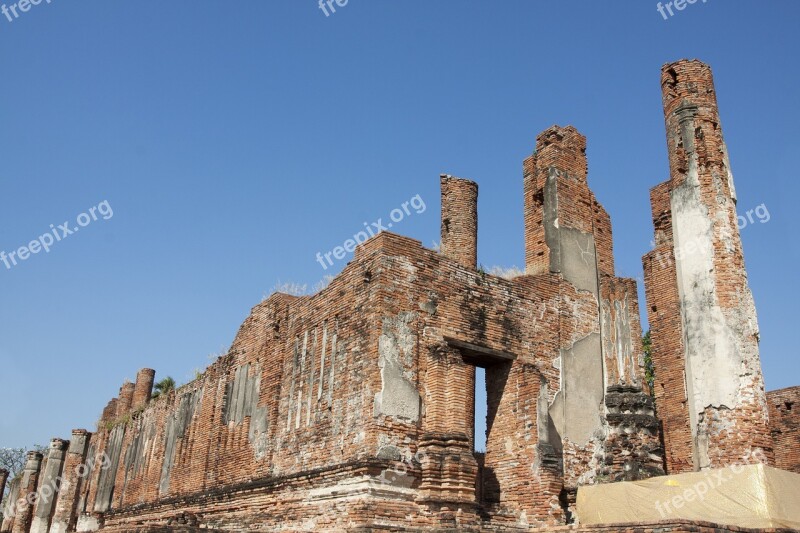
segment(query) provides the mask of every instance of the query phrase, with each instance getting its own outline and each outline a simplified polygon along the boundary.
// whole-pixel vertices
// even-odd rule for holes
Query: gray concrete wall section
[[[630,323],[629,297],[627,293],[622,300],[616,300],[602,299],[601,306],[601,318],[604,361],[614,359],[616,380],[611,382],[611,369],[607,369],[604,373],[606,377],[605,387],[620,384],[628,384],[641,385],[638,373],[639,361],[633,356],[633,341]]]
[[[753,386],[745,382],[752,371],[760,366],[757,342],[758,329],[754,301],[745,279],[737,308],[724,310],[719,303],[715,273],[714,224],[719,225],[716,234],[731,241],[738,237],[735,228],[731,228],[725,208],[719,209],[715,220],[701,198],[697,150],[695,144],[695,107],[684,105],[676,111],[680,115],[681,137],[689,162],[685,181],[671,192],[675,256],[686,354],[686,377],[690,408],[689,412],[695,451],[695,469],[709,468],[708,436],[704,433],[706,425],[702,423],[705,410],[711,408],[722,410],[735,409],[745,398],[742,394]],[[726,176],[714,176],[733,183],[729,170]],[[734,250],[734,242],[725,242],[727,250]],[[733,209],[733,197],[721,199],[732,203],[729,207]]]
[[[146,411],[139,420],[135,435],[125,452],[124,459],[125,478],[122,490],[124,495],[129,479],[136,477],[143,469],[147,461],[147,453],[156,435],[157,425],[154,421],[151,412]]]
[[[52,522],[48,533],[66,533],[70,526],[74,526],[74,520],[78,507],[78,502],[83,480],[80,474],[85,474],[86,456],[91,435],[87,433],[79,433],[73,432],[66,456],[79,456],[80,468],[71,472],[62,470],[62,491],[67,491],[67,484],[71,483],[75,486],[70,488],[72,497],[67,499],[67,492],[60,492]],[[66,509],[66,515],[62,514],[61,509]],[[68,523],[69,518],[73,520],[73,524]]]
[[[203,393],[202,388],[181,394],[180,403],[177,409],[167,419],[166,425],[165,448],[165,456],[160,479],[159,490],[160,494],[166,494],[169,490],[170,474],[175,461],[177,441],[185,436],[187,430],[194,416]]]
[[[101,471],[99,477],[94,511],[99,512],[107,512],[111,507],[116,475],[118,470],[121,454],[124,436],[126,431],[126,424],[118,424],[111,430],[105,452],[108,458],[108,462],[101,466]],[[106,469],[105,464],[109,464]]]
[[[100,528],[100,523],[97,517],[93,515],[80,515],[77,526],[76,531],[80,533],[85,533],[98,531]]]
[[[686,353],[686,376],[689,411],[693,440],[695,469],[708,467],[708,442],[705,435],[700,434],[698,421],[707,406],[719,408],[725,406],[729,408],[735,406],[738,384],[731,378],[737,374],[742,361],[717,299],[714,271],[713,226],[708,211],[701,198],[698,166],[694,135],[695,129],[694,115],[696,108],[688,106],[678,109],[681,114],[681,138],[688,157],[689,165],[684,183],[671,192],[671,204],[677,276]]]
[[[88,468],[88,470],[83,481],[85,485],[79,496],[77,509],[79,514],[89,512],[88,505],[88,494],[90,491],[92,485],[92,481],[95,479],[94,472],[97,467],[96,462],[96,447],[91,442],[91,437],[88,444],[88,449],[85,460],[85,464]]]
[[[395,318],[384,318],[382,334],[379,340],[379,357],[378,364],[381,370],[382,389],[374,396],[374,416],[389,416],[408,421],[416,422],[420,419],[421,398],[416,386],[413,374],[414,362],[414,353],[417,343],[417,338],[410,325],[416,318],[415,313],[402,313]]]
[[[240,367],[236,370],[234,380],[226,384],[226,400],[222,423],[238,425],[242,423],[246,417],[250,417],[250,422],[248,438],[254,449],[256,459],[261,459],[265,457],[268,451],[268,407],[258,407],[261,390],[261,366],[256,364],[253,368],[249,363]],[[251,366],[254,370],[251,376]]]
[[[602,349],[600,334],[593,333],[576,341],[572,346],[561,351],[560,358],[561,382],[549,412],[555,428],[562,439],[566,438],[580,446],[586,445],[597,431],[602,429],[602,407],[604,392]],[[550,250],[550,271],[556,273],[561,273],[566,281],[570,282],[579,290],[591,293],[596,301],[599,297],[598,274],[594,235],[567,227],[559,220],[558,197],[558,180],[562,175],[566,179],[573,179],[555,168],[550,168],[544,191],[544,210],[545,240]]]
[[[30,531],[32,533],[48,533],[50,523],[55,507],[56,500],[61,483],[61,478],[66,452],[69,442],[58,439],[54,439],[50,444],[47,463],[39,481],[38,493],[39,497],[37,499]]]
[[[562,273],[565,279],[570,282],[578,289],[590,292],[597,297],[598,293],[598,276],[595,243],[593,235],[565,226],[559,218],[558,193],[558,179],[562,176],[566,179],[574,179],[555,168],[550,168],[544,191],[544,212],[545,240],[550,252],[550,271],[554,273]]]
[[[593,333],[575,342],[570,349],[561,350],[561,388],[556,395],[550,409],[550,413],[556,430],[562,439],[566,438],[579,446],[584,446],[603,429],[602,408],[604,396],[603,377],[603,366],[600,354],[600,334]]]

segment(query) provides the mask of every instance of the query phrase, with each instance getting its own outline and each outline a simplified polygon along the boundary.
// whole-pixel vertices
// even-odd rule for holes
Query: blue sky
[[[762,358],[768,390],[799,384],[796,342],[798,285],[793,281],[799,256],[792,213],[798,194],[796,163],[800,109],[797,103],[800,2],[713,1],[691,5],[665,22],[653,1],[352,1],[327,18],[314,0],[123,2],[53,0],[33,7],[12,22],[0,15],[0,80],[0,250],[10,252],[106,200],[114,212],[9,270],[0,265],[0,446],[31,446],[83,426],[92,430],[103,406],[140,367],[150,367],[183,383],[227,348],[251,308],[280,281],[312,285],[326,274],[314,258],[418,194],[427,206],[392,229],[430,244],[439,237],[439,173],[468,177],[480,183],[479,261],[485,265],[523,265],[521,162],[532,151],[537,133],[553,124],[573,124],[587,136],[591,186],[612,216],[618,272],[641,278],[641,260],[652,238],[648,189],[669,177],[658,79],[662,63],[686,57],[703,59],[714,68],[724,129],[742,210],[766,204],[770,222],[751,224],[741,232],[762,332]]]

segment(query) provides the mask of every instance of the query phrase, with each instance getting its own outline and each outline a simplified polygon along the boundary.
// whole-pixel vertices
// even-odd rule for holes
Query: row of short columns
[[[81,496],[84,483],[89,483],[88,474],[94,470],[87,462],[92,434],[84,429],[72,430],[71,440],[53,439],[45,454],[34,451],[28,452],[24,469],[18,479],[13,482],[14,491],[10,495],[15,500],[7,503],[4,520],[0,526],[0,533],[63,533],[76,530]],[[119,397],[112,399],[103,411],[101,422],[109,421],[146,406],[151,398],[155,375],[155,370],[143,369],[138,372],[135,383],[125,382],[121,388]],[[0,494],[2,494],[10,472],[0,469]]]
[[[73,532],[77,519],[76,515],[81,483],[87,470],[85,463],[91,434],[87,430],[79,429],[72,432],[73,440],[52,439],[46,455],[35,451],[28,452],[24,469],[18,482],[18,490],[13,494],[15,501],[9,502],[5,510],[7,514],[2,526],[3,533],[64,533],[71,525]],[[0,482],[4,477],[0,471]]]

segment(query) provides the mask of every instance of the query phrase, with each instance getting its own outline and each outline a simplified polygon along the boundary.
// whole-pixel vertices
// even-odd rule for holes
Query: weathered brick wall
[[[555,328],[559,335],[558,351],[546,362],[558,369],[558,380],[550,380],[549,387],[552,396],[549,411],[556,432],[561,438],[552,444],[563,457],[565,485],[574,492],[578,485],[593,481],[598,469],[598,460],[602,454],[602,399],[604,391],[597,259],[593,230],[596,213],[594,198],[587,184],[586,138],[573,127],[553,126],[538,135],[535,152],[524,164],[526,272],[530,274],[551,273],[563,279],[552,307],[558,310],[559,322]]]
[[[651,190],[652,213],[655,229],[654,249],[643,257],[644,277],[652,346],[652,359],[656,367],[654,392],[664,443],[666,468],[670,474],[694,471],[692,428],[689,417],[688,396],[685,376],[686,360],[673,244],[669,190],[669,182],[657,186]]]
[[[656,248],[644,258],[649,303],[656,326],[652,335],[657,376],[656,398],[667,425],[666,445],[677,447],[668,451],[668,463],[677,471],[686,470],[686,432],[676,427],[689,421],[691,469],[722,467],[758,457],[770,460],[772,446],[758,348],[758,330],[754,302],[748,286],[736,216],[736,195],[720,124],[711,68],[698,61],[685,60],[662,67],[662,88],[671,176],[667,186],[653,191],[654,222],[656,226]],[[667,388],[678,384],[683,378],[686,387]],[[682,338],[685,343],[682,347],[676,338]]]
[[[774,391],[767,392],[767,400],[769,407],[770,424],[775,448],[775,467],[800,474],[800,387],[793,387]]]
[[[613,432],[605,423],[603,399],[608,387],[622,385],[641,387],[643,380],[643,363],[636,282],[614,277],[611,219],[589,189],[587,180],[586,139],[575,128],[554,126],[539,135],[535,152],[524,164],[526,271],[530,274],[548,272],[559,275],[562,280],[555,305],[559,311],[559,351],[549,364],[558,369],[558,381],[550,381],[552,394],[550,412],[555,431],[561,436],[554,445],[563,458],[565,486],[570,504],[578,485],[595,482],[602,471],[609,475],[609,465],[604,465],[606,454],[622,453],[622,440],[616,439],[608,446],[604,439]],[[641,427],[642,442],[655,436],[651,428]]]
[[[613,247],[613,239],[611,221],[610,216],[605,209],[596,199],[592,193],[592,207],[594,216],[592,229],[596,247],[597,259],[598,268],[602,276],[609,276],[613,277],[615,273],[615,267]]]
[[[116,475],[113,507],[139,504],[165,498],[195,494],[211,488],[334,466],[373,455],[364,421],[371,418],[374,398],[366,394],[380,369],[368,367],[370,346],[378,341],[374,330],[367,327],[376,285],[364,281],[363,265],[351,267],[322,294],[310,299],[276,295],[256,308],[240,330],[230,352],[209,368],[201,378],[152,403],[127,426],[120,445],[123,457]]]
[[[241,529],[253,524],[289,527],[364,527],[384,521],[411,526],[426,523],[438,527],[479,527],[483,511],[497,524],[559,524],[565,520],[562,506],[563,468],[573,480],[601,468],[605,449],[599,441],[585,460],[565,446],[552,428],[549,407],[561,391],[561,368],[555,364],[573,341],[601,331],[595,296],[588,298],[556,273],[506,280],[491,276],[421,246],[418,241],[383,233],[357,249],[355,260],[320,295],[298,298],[277,294],[253,309],[229,351],[195,381],[120,418],[105,419],[90,442],[87,461],[95,460],[94,471],[81,489],[78,507],[85,513],[104,512],[106,528],[137,522],[166,523],[184,515],[208,527]],[[489,416],[486,454],[480,478],[473,452],[474,366],[486,366]],[[608,302],[630,299],[631,284],[621,281],[609,283]],[[361,505],[348,503],[347,496],[365,497]],[[595,378],[603,390],[602,360]],[[99,456],[107,457],[110,469],[96,463]],[[636,328],[615,314],[614,321]],[[481,487],[485,498],[478,500],[476,485]],[[630,365],[623,373],[636,374]]]
[[[424,421],[420,401],[426,390],[420,382],[420,359],[430,346],[440,345],[445,337],[462,338],[496,350],[521,343],[512,325],[540,312],[529,304],[520,310],[514,302],[528,292],[513,288],[515,284],[463,269],[459,264],[422,248],[418,242],[386,234],[367,243],[344,273],[316,298],[295,298],[277,295],[258,307],[243,326],[229,354],[210,367],[200,379],[154,402],[125,425],[120,465],[115,474],[113,512],[106,517],[110,525],[126,516],[126,508],[179,498],[206,500],[220,487],[242,487],[259,479],[271,493],[258,496],[278,504],[274,491],[299,483],[297,476],[305,471],[319,493],[321,507],[334,491],[366,490],[352,479],[353,468],[366,469],[394,449],[414,454]],[[460,429],[472,424],[461,408],[472,391],[462,382],[448,388],[448,407],[456,409],[445,420],[460,416]],[[102,428],[93,444],[112,457],[113,430]],[[412,508],[405,495],[394,505],[382,504],[380,508],[404,516]],[[524,422],[508,427],[518,434],[536,415],[535,401]],[[168,519],[168,511],[154,506],[150,519]],[[537,398],[541,377],[535,377],[531,392]],[[332,487],[325,488],[324,469],[329,470]],[[407,488],[389,487],[383,490],[401,495]],[[263,416],[256,431],[251,431],[254,419]],[[87,508],[95,509],[96,488]],[[491,295],[497,284],[502,286],[501,295]],[[375,521],[379,512],[360,518]],[[240,526],[246,515],[234,515]],[[474,285],[476,290],[465,290],[465,284]],[[270,520],[254,514],[250,519]]]

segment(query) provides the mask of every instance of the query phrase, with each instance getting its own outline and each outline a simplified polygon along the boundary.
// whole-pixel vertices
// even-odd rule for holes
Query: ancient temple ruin
[[[800,474],[799,387],[765,394],[758,349],[758,326],[736,221],[736,196],[709,66],[685,60],[662,67],[662,84],[671,178],[651,191],[656,247],[643,259],[656,377],[654,392],[646,384],[636,281],[615,276],[611,219],[589,188],[585,137],[572,127],[550,127],[538,136],[533,154],[523,162],[525,274],[510,280],[490,275],[477,265],[478,184],[468,180],[442,175],[441,251],[428,250],[415,240],[384,231],[357,247],[353,261],[321,293],[303,297],[275,294],[252,309],[229,350],[193,382],[151,400],[155,371],[144,368],[106,407],[95,431],[75,430],[68,440],[54,439],[46,455],[30,453],[24,472],[13,481],[1,532],[36,533],[79,531],[424,531],[552,531],[574,520],[579,487],[713,469],[755,459]],[[475,368],[486,369],[486,453],[475,453]],[[692,531],[736,531],[699,524]],[[613,525],[591,531],[625,531]]]

